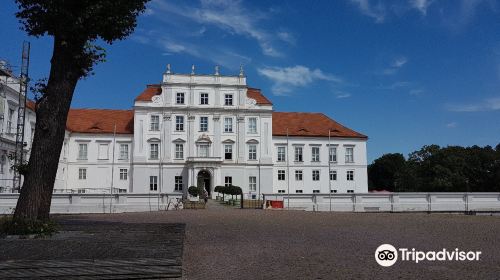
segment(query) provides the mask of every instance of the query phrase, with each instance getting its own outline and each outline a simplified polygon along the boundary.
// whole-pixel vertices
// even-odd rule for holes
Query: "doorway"
[[[210,173],[206,170],[202,170],[198,173],[197,180],[197,186],[201,186],[207,191],[209,199],[211,196],[211,178]]]

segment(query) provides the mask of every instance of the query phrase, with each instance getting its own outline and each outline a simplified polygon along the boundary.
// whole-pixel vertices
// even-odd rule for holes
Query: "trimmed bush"
[[[188,193],[192,196],[197,197],[199,194],[199,189],[195,186],[190,186],[188,189]]]
[[[8,217],[0,219],[0,235],[30,235],[32,234],[40,236],[49,236],[57,232],[58,227],[56,223],[52,221],[28,220],[14,221],[11,217]]]

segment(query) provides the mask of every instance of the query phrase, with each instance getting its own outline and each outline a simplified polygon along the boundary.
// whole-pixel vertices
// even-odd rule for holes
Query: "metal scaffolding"
[[[21,166],[24,162],[24,149],[25,145],[24,141],[25,123],[27,92],[28,85],[29,81],[28,71],[29,67],[30,43],[24,40],[23,44],[22,57],[22,61],[20,77],[19,103],[18,108],[18,114],[16,136],[14,164],[17,167]],[[19,192],[21,185],[21,175],[16,168],[14,171],[13,188],[13,192]]]

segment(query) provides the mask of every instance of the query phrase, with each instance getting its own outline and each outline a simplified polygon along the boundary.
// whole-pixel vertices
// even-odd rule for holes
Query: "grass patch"
[[[27,235],[46,236],[50,236],[58,231],[58,226],[55,222],[51,220],[47,221],[35,220],[28,220],[14,221],[12,217],[4,217],[0,219],[0,235]]]

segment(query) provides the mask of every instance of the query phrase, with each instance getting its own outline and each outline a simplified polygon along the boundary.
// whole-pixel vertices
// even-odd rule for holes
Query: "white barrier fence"
[[[178,200],[182,199],[182,193],[141,194],[122,193],[118,194],[62,194],[54,193],[52,198],[51,213],[56,214],[94,213],[112,213],[135,212],[169,210],[175,209],[178,204]],[[0,194],[0,214],[12,214],[15,208],[19,194],[5,194]]]
[[[276,200],[282,201],[284,208],[312,211],[333,211],[356,212],[470,212],[495,212],[500,211],[500,193],[495,192],[481,193],[472,193],[441,192],[437,193],[386,193],[382,194],[378,193],[352,194],[317,194],[264,194],[264,201]]]

